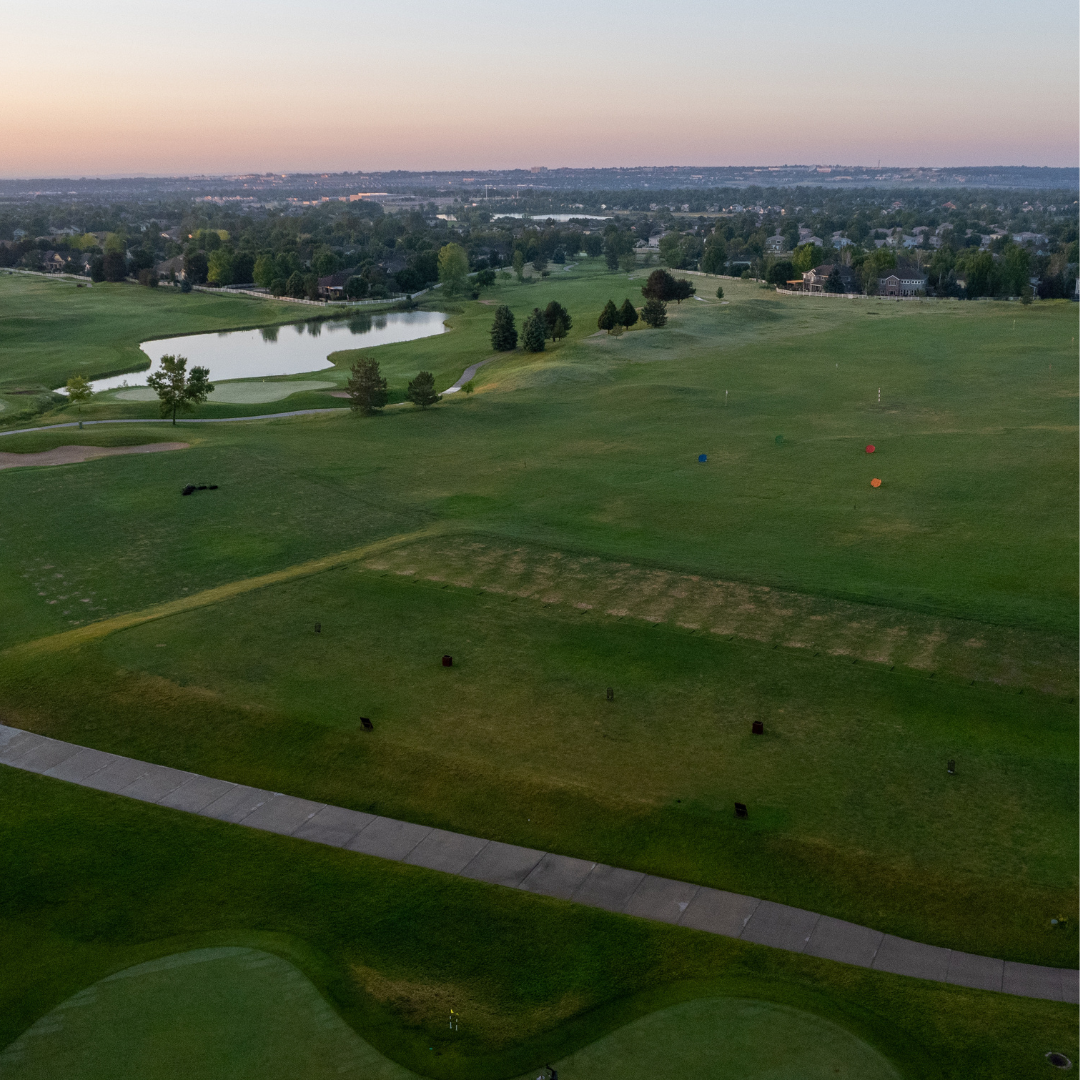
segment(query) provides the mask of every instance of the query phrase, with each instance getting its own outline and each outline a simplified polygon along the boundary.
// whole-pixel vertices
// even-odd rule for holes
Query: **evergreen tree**
[[[666,323],[666,304],[656,297],[652,297],[647,300],[642,310],[641,316],[647,325],[653,328],[662,328]]]
[[[524,320],[522,328],[522,345],[525,350],[531,352],[539,352],[544,350],[547,333],[547,325],[545,321],[543,312],[538,308],[534,308],[533,312]]]
[[[631,301],[627,298],[618,313],[618,321],[620,325],[628,329],[639,321],[639,315]]]
[[[613,301],[609,299],[598,319],[597,327],[610,333],[618,323],[618,311]]]
[[[372,415],[387,404],[388,397],[387,380],[381,376],[378,360],[360,358],[352,365],[350,378],[346,386],[351,408],[354,412],[360,412],[366,415]]]
[[[422,409],[425,409],[441,400],[441,396],[434,391],[434,378],[432,372],[422,371],[414,379],[409,381],[406,394],[408,400]]]
[[[572,328],[572,320],[567,310],[558,302],[553,300],[547,306],[543,314],[549,337],[556,337],[555,329],[561,318],[565,328],[564,333],[560,336],[565,336],[565,332]]]
[[[508,305],[501,305],[496,311],[494,320],[490,331],[492,348],[496,351],[512,351],[517,345],[518,335],[513,314]]]
[[[716,289],[716,298],[722,300],[724,297],[724,291],[722,285]]]
[[[842,277],[838,268],[835,265],[831,270],[828,276],[823,290],[828,293],[845,293],[845,286]]]

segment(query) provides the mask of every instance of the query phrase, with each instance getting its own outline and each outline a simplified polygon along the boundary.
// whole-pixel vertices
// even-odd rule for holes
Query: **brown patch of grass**
[[[879,664],[943,673],[957,678],[1004,685],[1037,687],[1044,692],[1065,695],[1075,691],[1077,668],[1075,644],[1049,634],[781,591],[736,581],[718,580],[494,540],[441,536],[402,545],[387,556],[361,561],[360,568],[406,575],[416,573],[433,580],[550,603],[564,602],[581,610],[598,610],[617,618],[634,618],[795,648],[802,648]]]

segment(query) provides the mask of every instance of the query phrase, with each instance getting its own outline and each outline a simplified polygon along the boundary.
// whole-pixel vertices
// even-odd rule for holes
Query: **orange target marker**
[[[882,482],[879,478],[875,478],[871,480],[871,486],[875,488],[879,488]]]

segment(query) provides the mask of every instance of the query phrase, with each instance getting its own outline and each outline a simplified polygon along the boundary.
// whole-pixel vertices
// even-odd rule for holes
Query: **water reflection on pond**
[[[91,383],[95,391],[145,384],[147,376],[158,367],[161,355],[180,354],[188,359],[188,368],[197,365],[208,367],[213,381],[299,374],[321,370],[333,366],[327,358],[330,353],[344,349],[365,348],[417,339],[443,333],[445,313],[418,311],[375,315],[361,313],[344,320],[319,320],[240,331],[227,331],[142,342],[141,348],[152,360],[151,369],[97,380]]]

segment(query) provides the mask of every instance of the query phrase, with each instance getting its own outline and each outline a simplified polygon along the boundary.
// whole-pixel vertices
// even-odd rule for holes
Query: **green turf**
[[[18,275],[0,275],[0,391],[39,386],[52,388],[63,385],[72,374],[80,373],[92,378],[131,371],[150,363],[137,346],[146,339],[295,321],[311,313],[290,304],[200,293],[181,294],[167,289],[154,290],[128,284],[99,283],[79,289],[74,282],[45,280]]]
[[[381,1056],[346,1025],[295,966],[273,954],[247,948],[218,947],[177,954],[117,972],[76,995],[45,1016],[0,1054],[0,1073],[8,1080],[41,1080],[62,1075],[69,1080],[246,1080],[335,1080],[344,1073],[369,1080],[408,1080],[416,1075]]]
[[[192,950],[127,968],[78,993],[42,1018],[0,1055],[0,1072],[9,1080],[37,1080],[62,1075],[68,1080],[166,1080],[197,1076],[202,1080],[330,1080],[345,1073],[370,1080],[410,1080],[418,1075],[383,1057],[342,1021],[300,970],[279,955],[249,948],[219,947]],[[644,1070],[657,1080],[769,1080],[793,1074],[811,1080],[894,1080],[898,1075],[881,1056],[841,1027],[801,1011],[763,1001],[709,997],[685,1002],[637,1019],[555,1064],[561,1076],[603,1079]]]
[[[474,396],[456,395],[424,413],[405,405],[368,420],[347,414],[223,425],[125,425],[125,438],[184,438],[191,450],[0,473],[0,648],[441,522],[526,559],[596,560],[649,590],[648,571],[778,590],[803,612],[824,611],[836,649],[786,649],[775,622],[742,611],[737,638],[605,612],[643,605],[546,606],[478,576],[467,593],[431,554],[417,586],[340,570],[121,634],[72,654],[6,656],[2,704],[8,721],[78,741],[310,795],[738,888],[973,951],[1075,966],[1075,920],[1061,933],[1048,926],[1074,896],[1076,749],[1068,737],[1076,648],[1077,583],[1075,310],[1069,304],[817,302],[725,281],[730,302],[673,305],[668,329],[608,337],[592,329],[603,301],[635,296],[640,284],[587,263],[537,285],[500,284],[483,299],[510,303],[518,317],[557,298],[575,317],[569,340],[538,355],[508,353],[478,372]],[[81,366],[80,342],[131,360],[142,337],[236,326],[251,304],[234,298],[161,296],[129,286],[77,291],[0,281],[0,372],[7,388],[56,383]],[[490,354],[491,304],[467,302],[450,311],[450,334],[376,349],[396,402],[422,367],[449,381]],[[938,669],[911,645],[898,663],[865,664],[857,646],[866,628],[954,649]],[[570,1032],[600,999],[569,992],[547,1029]],[[156,416],[154,403],[104,401],[86,406],[86,418]],[[90,430],[12,437],[11,450],[96,440]],[[516,1012],[500,1027],[506,1045],[525,1046],[535,1030]],[[375,737],[363,742],[351,727],[361,702],[379,717]],[[963,650],[992,649],[995,661],[962,680]],[[264,404],[201,405],[198,416],[256,415]],[[290,396],[289,409],[345,404],[321,390]],[[736,833],[727,807],[750,790],[749,828]],[[269,925],[257,905],[235,909],[236,931]],[[611,993],[631,997],[649,980],[637,969]],[[446,650],[462,657],[447,682],[433,660]],[[356,353],[340,353],[325,379],[340,382]],[[319,617],[327,627],[316,656],[304,632]],[[607,714],[596,693],[615,682],[620,694]],[[745,727],[762,716],[770,735],[755,744]],[[143,942],[173,934],[146,919]],[[1013,1036],[991,1026],[987,1045],[1009,1045]],[[182,499],[187,482],[221,485]],[[541,969],[531,957],[520,966],[526,983]],[[66,406],[39,423],[76,418]]]
[[[560,1077],[570,1080],[619,1080],[632,1076],[647,1076],[662,1080],[778,1080],[789,1077],[801,1080],[892,1080],[898,1073],[879,1055],[841,1028],[796,1010],[760,1001],[712,998],[690,1001],[661,1010],[616,1031],[555,1064]]]
[[[1075,907],[1075,707],[1058,697],[979,687],[952,679],[681,630],[371,572],[339,569],[115,634],[68,656],[0,660],[0,694],[32,727],[76,743],[305,797],[773,899],[940,945],[1029,962],[1071,964],[1076,932],[1050,933],[1050,919]],[[732,818],[736,799],[753,808],[748,824]],[[374,739],[358,725],[362,713],[379,725]],[[755,718],[769,725],[765,739],[750,734]],[[945,773],[949,758],[960,762],[957,776]],[[449,671],[438,660],[446,652],[456,659]]]
[[[337,387],[336,382],[323,380],[298,380],[294,382],[268,382],[262,380],[220,383],[215,384],[215,389],[209,399],[215,403],[263,403],[280,401],[295,394]],[[158,401],[156,393],[150,387],[136,387],[128,390],[115,391],[114,398],[119,401]]]
[[[0,767],[0,839],[5,871],[0,877],[0,1046],[5,1046],[52,1009],[99,980],[135,965],[193,948],[246,947],[274,953],[296,964],[351,1026],[378,1051],[417,1073],[448,1079],[497,1080],[566,1057],[626,1024],[680,1002],[707,997],[751,998],[811,1014],[865,1042],[912,1080],[959,1075],[1007,1080],[1043,1075],[1047,1048],[1077,1057],[1074,1007],[912,980],[616,915],[204,819]],[[463,1017],[459,1031],[446,1030],[450,1006]]]

